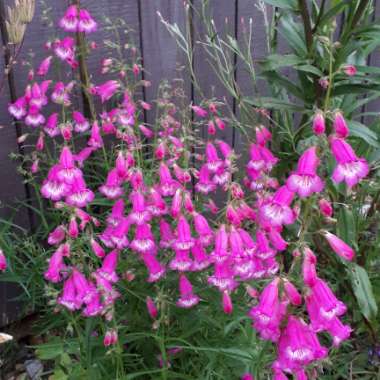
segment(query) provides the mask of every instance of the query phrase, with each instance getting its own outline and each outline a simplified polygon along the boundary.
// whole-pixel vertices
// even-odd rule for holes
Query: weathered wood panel
[[[156,13],[159,11],[163,19],[171,24],[176,23],[181,31],[185,34],[187,19],[187,14],[185,10],[184,2],[175,0],[159,0],[153,1],[145,0],[141,0],[141,27],[142,49],[144,72],[144,79],[151,81],[151,85],[145,89],[145,100],[153,106],[151,111],[147,112],[147,122],[153,125],[155,118],[156,108],[153,102],[157,97],[161,80],[168,80],[170,84],[175,80],[174,86],[179,87],[183,87],[185,96],[190,100],[191,92],[191,86],[189,72],[184,68],[185,60],[184,53],[177,45],[175,40],[170,34]]]

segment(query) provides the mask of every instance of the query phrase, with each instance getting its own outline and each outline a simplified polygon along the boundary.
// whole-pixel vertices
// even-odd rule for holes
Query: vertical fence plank
[[[146,101],[152,103],[157,97],[159,87],[161,80],[167,80],[171,83],[173,79],[177,80],[177,86],[183,87],[185,96],[190,100],[191,88],[190,78],[187,70],[184,68],[185,62],[184,54],[177,45],[175,40],[168,32],[157,14],[158,10],[161,14],[163,19],[171,24],[176,23],[181,31],[185,34],[187,19],[184,3],[182,1],[170,0],[157,0],[153,2],[145,0],[140,0],[141,4],[141,19],[143,55],[143,63],[146,79],[151,81],[151,86],[146,89]],[[156,108],[153,103],[152,110],[147,113],[147,121],[150,125],[154,123]]]
[[[201,88],[202,94],[195,92],[194,101],[197,104],[201,102],[203,98],[208,99],[215,97],[217,100],[226,102],[230,110],[233,110],[233,101],[231,96],[220,81],[214,70],[215,63],[210,58],[205,50],[202,46],[195,46],[194,55],[194,70],[199,84]],[[209,0],[210,16],[214,23],[216,31],[221,38],[225,38],[227,33],[234,37],[235,34],[235,24],[236,0],[232,0],[227,2],[221,2],[217,0]],[[206,31],[202,21],[196,14],[201,11],[202,0],[194,0],[195,15],[194,19],[194,36],[195,40],[205,41],[206,37]],[[233,128],[229,127],[222,131],[217,131],[217,137],[232,145],[233,141]],[[207,127],[206,124],[201,132],[203,137],[207,136]],[[228,114],[228,109],[223,108],[223,113]],[[229,57],[233,62],[234,58],[231,52]]]
[[[240,46],[245,46],[249,35],[250,23],[253,27],[251,53],[254,61],[257,62],[268,54],[267,40],[266,35],[266,23],[271,21],[273,7],[263,4],[263,8],[259,8],[259,3],[248,0],[238,0],[238,17],[237,15],[238,27],[237,39]],[[237,109],[238,115],[244,116],[241,122],[247,123],[247,127],[251,127],[248,131],[248,137],[241,132],[237,131],[235,139],[235,150],[240,153],[239,168],[244,169],[248,159],[249,143],[254,140],[254,132],[253,125],[250,125],[254,119],[253,110],[249,118]],[[254,95],[254,91],[255,82],[243,63],[238,58],[237,65],[236,79],[240,92],[246,96],[250,96]],[[265,96],[267,90],[264,81],[258,80],[257,85],[260,92],[259,96]],[[255,62],[254,68],[256,71],[259,67]]]

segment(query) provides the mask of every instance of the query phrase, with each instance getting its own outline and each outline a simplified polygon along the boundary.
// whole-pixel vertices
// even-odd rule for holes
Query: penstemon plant
[[[350,141],[351,127],[346,120],[338,87],[357,75],[357,67],[333,56],[341,52],[331,39],[307,34],[306,58],[293,55],[285,59],[298,66],[305,96],[299,129],[288,125],[297,106],[291,103],[285,89],[295,96],[298,90],[278,74],[273,53],[262,64],[262,77],[269,80],[274,97],[245,96],[231,77],[229,54],[234,53],[246,64],[251,78],[256,81],[255,63],[251,56],[251,32],[246,36],[247,52],[231,36],[223,40],[204,9],[199,13],[209,34],[201,44],[206,49],[222,83],[239,104],[240,116],[228,114],[222,101],[205,98],[197,104],[179,106],[180,90],[165,83],[161,86],[154,125],[141,123],[142,113],[151,111],[151,105],[138,99],[140,88],[150,83],[140,78],[142,67],[138,53],[132,42],[126,45],[129,55],[127,63],[123,59],[120,44],[107,43],[116,55],[103,58],[101,73],[116,78],[94,85],[86,67],[87,56],[96,46],[86,38],[97,30],[97,21],[78,2],[69,7],[58,23],[66,36],[47,43],[50,55],[31,74],[24,95],[8,107],[11,115],[37,132],[36,150],[31,155],[30,179],[48,203],[41,217],[48,215],[57,223],[46,238],[51,254],[43,275],[47,283],[45,292],[55,312],[63,315],[71,335],[78,335],[81,366],[73,378],[163,378],[232,378],[239,375],[244,380],[272,375],[275,380],[319,378],[330,352],[350,338],[353,329],[344,320],[348,307],[334,295],[321,266],[339,265],[354,275],[358,285],[353,290],[361,307],[364,301],[360,291],[364,280],[371,308],[371,287],[359,265],[352,263],[356,253],[334,218],[341,205],[359,197],[358,186],[371,174],[368,159],[354,150]],[[176,333],[186,315],[174,310],[190,309],[188,327],[202,316],[211,327],[214,323],[208,315],[214,308],[215,298],[228,323],[227,332],[239,325],[247,339],[240,350],[194,346],[186,332]],[[208,350],[241,360],[239,366],[225,369],[219,374],[182,363],[185,372],[176,371],[174,360],[183,351],[203,352]],[[242,158],[228,143],[217,138],[217,131],[235,127],[246,137],[249,155],[244,176],[239,171]],[[135,351],[145,350],[148,356],[153,348],[134,345],[142,337],[153,338],[158,349],[158,368],[153,370],[134,360]],[[160,18],[187,55],[194,85],[198,87],[192,67],[192,51],[189,36]],[[99,335],[113,366],[112,375],[102,368],[104,358],[94,365],[92,343]],[[343,8],[339,4],[326,13],[322,7],[316,13],[315,31],[321,28]],[[321,44],[316,51],[329,55],[328,68],[314,66],[313,40]],[[62,63],[67,82],[47,79],[54,63]],[[154,320],[144,325],[153,332],[144,334],[133,330],[139,319]],[[292,18],[279,10],[272,18],[277,23],[282,16],[289,27]],[[108,26],[120,41],[118,27],[125,28],[122,21]],[[79,111],[75,97],[80,92],[83,96],[84,112]],[[355,27],[363,15],[354,13],[350,26]],[[227,195],[222,202],[213,196],[219,189]],[[274,49],[273,35],[268,32],[268,49]],[[0,270],[6,270],[5,256],[0,253]],[[367,324],[371,327],[371,311],[364,312]],[[349,42],[351,34],[348,29],[343,36]],[[306,93],[313,84],[316,93]],[[101,367],[101,377],[93,372]],[[279,158],[292,158],[283,164]],[[300,1],[302,16],[306,10]]]

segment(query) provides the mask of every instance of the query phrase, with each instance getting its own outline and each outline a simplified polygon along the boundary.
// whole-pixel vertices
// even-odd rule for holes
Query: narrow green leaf
[[[378,148],[380,148],[380,143],[379,143],[377,135],[373,131],[363,124],[359,122],[351,120],[348,120],[347,122],[352,136],[358,137],[362,139],[369,145]]]
[[[360,307],[361,312],[367,320],[371,321],[376,317],[378,310],[375,298],[373,293],[372,286],[367,273],[365,269],[360,266],[356,264],[351,264],[349,270],[351,282],[356,299]]]
[[[262,0],[266,3],[274,6],[279,8],[293,10],[297,10],[297,1],[295,0]]]
[[[305,111],[304,107],[299,106],[293,103],[283,101],[279,99],[268,97],[263,97],[253,98],[247,97],[243,100],[249,104],[256,107],[271,109],[276,110],[301,112]]]

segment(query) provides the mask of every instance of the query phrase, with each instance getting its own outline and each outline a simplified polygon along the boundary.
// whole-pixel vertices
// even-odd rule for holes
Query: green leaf
[[[361,312],[367,320],[371,321],[376,317],[378,310],[375,298],[373,292],[371,284],[366,270],[360,266],[356,264],[351,264],[349,269],[349,273],[354,293],[357,301],[360,307]]]
[[[264,71],[268,71],[266,70],[272,71],[282,67],[285,67],[297,65],[301,64],[305,62],[305,59],[303,59],[294,54],[288,54],[284,55],[278,54],[272,54],[267,56],[263,62],[262,61],[261,67]]]
[[[363,124],[359,122],[351,120],[348,120],[347,122],[352,136],[358,137],[362,139],[369,145],[378,148],[380,148],[380,144],[377,137],[376,133],[375,133],[366,126]]]
[[[295,22],[290,15],[285,15],[282,17],[281,24],[280,33],[287,41],[292,48],[298,55],[303,56],[307,56],[307,49],[304,38],[302,30],[300,29],[300,25]]]
[[[355,248],[357,248],[357,239],[356,226],[355,219],[353,213],[349,208],[344,206],[340,209],[339,213],[338,222],[338,236],[346,242],[350,242],[348,243]]]
[[[317,67],[307,64],[305,65],[295,66],[295,68],[297,71],[301,71],[311,73],[316,75],[322,78],[323,74]]]
[[[277,72],[271,71],[272,72],[267,72],[263,73],[263,76],[268,79],[268,81],[272,84],[270,85],[275,85],[279,87],[280,88],[285,88],[288,92],[302,100],[304,99],[304,95],[301,88],[296,85],[290,80],[288,79],[284,76],[278,74]]]
[[[297,1],[295,0],[262,0],[266,3],[274,6],[280,8],[292,10],[296,10],[297,8]]]
[[[339,3],[331,8],[326,12],[325,13],[320,20],[319,25],[320,28],[324,26],[330,19],[334,17],[338,14],[347,6],[349,2],[347,1],[339,1]]]
[[[270,97],[261,97],[253,98],[247,97],[243,99],[247,103],[253,106],[263,108],[276,110],[301,112],[305,111],[304,107],[289,102],[283,101],[280,99],[278,99]]]

